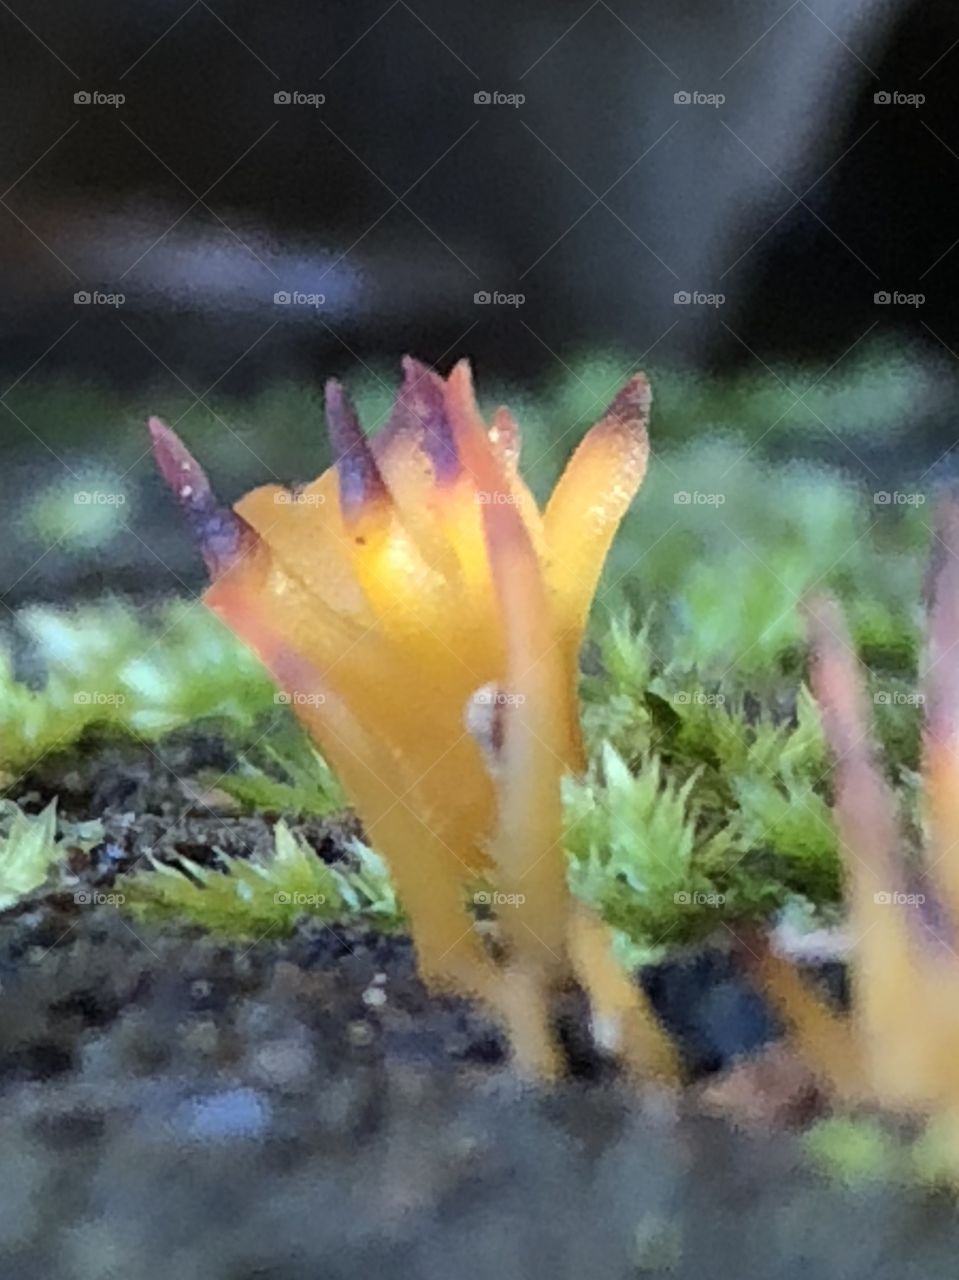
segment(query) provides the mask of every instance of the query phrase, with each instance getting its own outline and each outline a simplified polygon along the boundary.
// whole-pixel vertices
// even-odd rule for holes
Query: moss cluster
[[[709,683],[677,659],[664,662],[653,653],[649,626],[638,628],[627,613],[595,628],[582,685],[583,717],[591,763],[584,778],[567,780],[564,794],[571,883],[619,932],[630,959],[644,959],[742,922],[763,920],[795,902],[826,912],[839,901],[839,860],[829,805],[827,757],[817,715],[808,692],[781,673],[765,699],[757,698],[740,672]],[[66,614],[34,610],[24,619],[47,675],[40,688],[29,689],[14,678],[10,664],[0,669],[4,729],[1,764],[12,775],[45,753],[59,768],[97,736],[153,739],[182,726],[211,726],[231,741],[238,764],[217,784],[250,811],[301,816],[330,814],[345,805],[339,785],[253,661],[204,610],[176,605],[144,618],[116,604]],[[376,891],[351,903],[347,892],[303,884],[297,859],[279,854],[275,863],[246,867],[223,860],[220,873],[160,868],[134,874],[128,898],[142,910],[175,911],[244,937],[257,932],[268,908],[274,922],[285,914],[263,894],[323,894],[330,907],[320,915],[371,914],[381,920],[387,873],[376,867]],[[880,701],[886,740],[904,785],[915,761],[914,707]],[[88,690],[120,696],[75,700]],[[314,857],[314,874],[329,873]]]

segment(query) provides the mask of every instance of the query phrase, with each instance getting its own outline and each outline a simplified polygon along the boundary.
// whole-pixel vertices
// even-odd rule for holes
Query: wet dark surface
[[[557,1019],[570,1066],[569,1082],[550,1090],[523,1085],[510,1070],[502,1034],[468,1003],[429,995],[417,977],[408,938],[304,917],[290,937],[236,943],[182,925],[145,923],[109,905],[83,905],[62,892],[38,896],[0,918],[0,1274],[40,1280],[182,1280],[307,1280],[387,1274],[425,1280],[453,1275],[484,1280],[545,1277],[732,1276],[903,1277],[940,1274],[959,1241],[952,1209],[905,1193],[842,1194],[800,1158],[795,1134],[775,1123],[744,1130],[702,1114],[698,1086],[670,1096],[630,1089],[591,1047],[583,998],[573,991],[558,1002]],[[77,767],[61,800],[71,819],[98,817],[105,827],[104,843],[71,863],[81,881],[104,889],[148,852],[209,862],[217,848],[240,856],[272,847],[271,821],[214,811],[186,795],[176,779],[219,759],[216,743],[172,744],[163,765],[108,752]],[[713,947],[650,968],[641,980],[682,1047],[692,1079],[710,1077],[768,1043],[777,1027],[727,951]],[[346,818],[293,824],[320,856],[335,860],[355,827]],[[48,798],[34,779],[30,808]]]
[[[408,944],[359,931],[304,928],[289,941],[240,948],[181,929],[133,928],[109,907],[96,907],[73,919],[53,908],[36,908],[0,925],[0,1256],[4,1275],[50,1280],[181,1277],[209,1280],[309,1280],[370,1275],[490,1278],[681,1276],[899,1277],[944,1274],[959,1239],[952,1208],[887,1190],[848,1197],[804,1167],[787,1132],[747,1133],[695,1115],[690,1099],[637,1094],[611,1081],[579,1080],[549,1091],[524,1086],[505,1068],[496,1034],[463,1004],[428,998],[413,975]]]

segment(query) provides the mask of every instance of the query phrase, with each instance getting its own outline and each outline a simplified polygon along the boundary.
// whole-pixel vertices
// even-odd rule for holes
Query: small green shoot
[[[33,816],[25,813],[12,801],[0,799],[0,912],[7,910],[46,885],[51,879],[54,871],[62,865],[65,844],[84,850],[91,848],[102,838],[102,829],[97,821],[71,825],[58,839],[57,800],[52,800],[40,814]]]

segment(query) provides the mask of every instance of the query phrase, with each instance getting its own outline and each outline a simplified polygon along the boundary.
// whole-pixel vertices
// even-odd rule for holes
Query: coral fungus
[[[959,1050],[959,959],[956,942],[959,919],[959,813],[956,784],[959,753],[959,501],[948,497],[940,506],[928,585],[924,693],[914,700],[925,705],[923,760],[925,846],[920,863],[909,857],[894,798],[873,745],[868,701],[857,658],[837,604],[825,596],[810,601],[806,609],[813,654],[812,683],[834,758],[835,809],[847,880],[852,1006],[850,1017],[843,1016],[813,993],[790,963],[763,944],[752,948],[759,978],[783,1014],[795,1043],[837,1097],[847,1102],[872,1103],[930,1118],[930,1135],[940,1148],[952,1182],[959,1178],[959,1089],[955,1067]]]
[[[270,484],[247,494],[231,512],[218,507],[204,474],[174,433],[155,418],[150,423],[158,465],[191,519],[212,576],[204,600],[261,658],[340,777],[372,843],[387,860],[410,921],[421,973],[429,985],[479,998],[506,1024],[520,1069],[547,1078],[560,1068],[550,1015],[551,995],[574,974],[590,994],[596,1034],[635,1070],[674,1073],[674,1053],[629,980],[612,959],[605,927],[568,893],[559,782],[583,763],[576,698],[578,656],[588,612],[611,540],[646,471],[650,391],[644,375],[632,377],[576,450],[542,513],[518,472],[520,433],[508,410],[500,408],[488,429],[476,406],[468,363],[457,364],[446,380],[410,358],[392,416],[381,434],[367,440],[348,395],[336,381],[327,384],[325,409],[337,463],[315,481],[294,491]],[[496,959],[475,928],[472,900],[494,908],[501,945]]]

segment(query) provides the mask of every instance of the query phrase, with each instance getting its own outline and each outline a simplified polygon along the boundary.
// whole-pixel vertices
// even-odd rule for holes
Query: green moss
[[[708,682],[675,659],[654,653],[655,616],[640,628],[626,612],[597,627],[586,651],[589,674],[583,678],[583,720],[592,763],[584,779],[568,781],[565,790],[571,884],[618,929],[624,953],[647,957],[723,928],[763,920],[798,898],[827,909],[839,899],[839,860],[831,815],[825,747],[812,697],[782,672],[759,699],[740,670]],[[218,622],[197,606],[171,606],[140,617],[117,603],[77,611],[29,610],[23,620],[47,679],[35,690],[15,680],[10,662],[0,666],[3,765],[13,774],[46,753],[48,764],[88,745],[92,734],[153,739],[185,726],[212,725],[234,745],[236,767],[216,782],[249,810],[289,816],[326,815],[346,807],[339,783],[293,720],[255,660]],[[891,697],[875,705],[902,792],[914,808],[911,769],[915,762],[917,707]],[[884,677],[876,689],[909,689]],[[217,913],[219,900],[214,893],[204,900]]]
[[[274,726],[267,736],[240,754],[235,768],[227,775],[219,775],[209,780],[238,801],[246,811],[295,817],[326,816],[347,808],[347,800],[338,780],[325,760],[312,746],[300,729],[294,723],[286,723],[281,727]]]
[[[342,866],[326,864],[282,822],[275,827],[274,848],[270,855],[255,855],[243,860],[219,853],[217,868],[205,868],[183,857],[175,867],[151,858],[151,870],[124,875],[118,882],[128,909],[139,918],[173,917],[237,939],[257,941],[262,938],[287,936],[304,914],[329,923],[363,917],[388,930],[397,926],[401,916],[386,869],[380,859],[360,841],[351,841],[346,850],[349,861]]]

